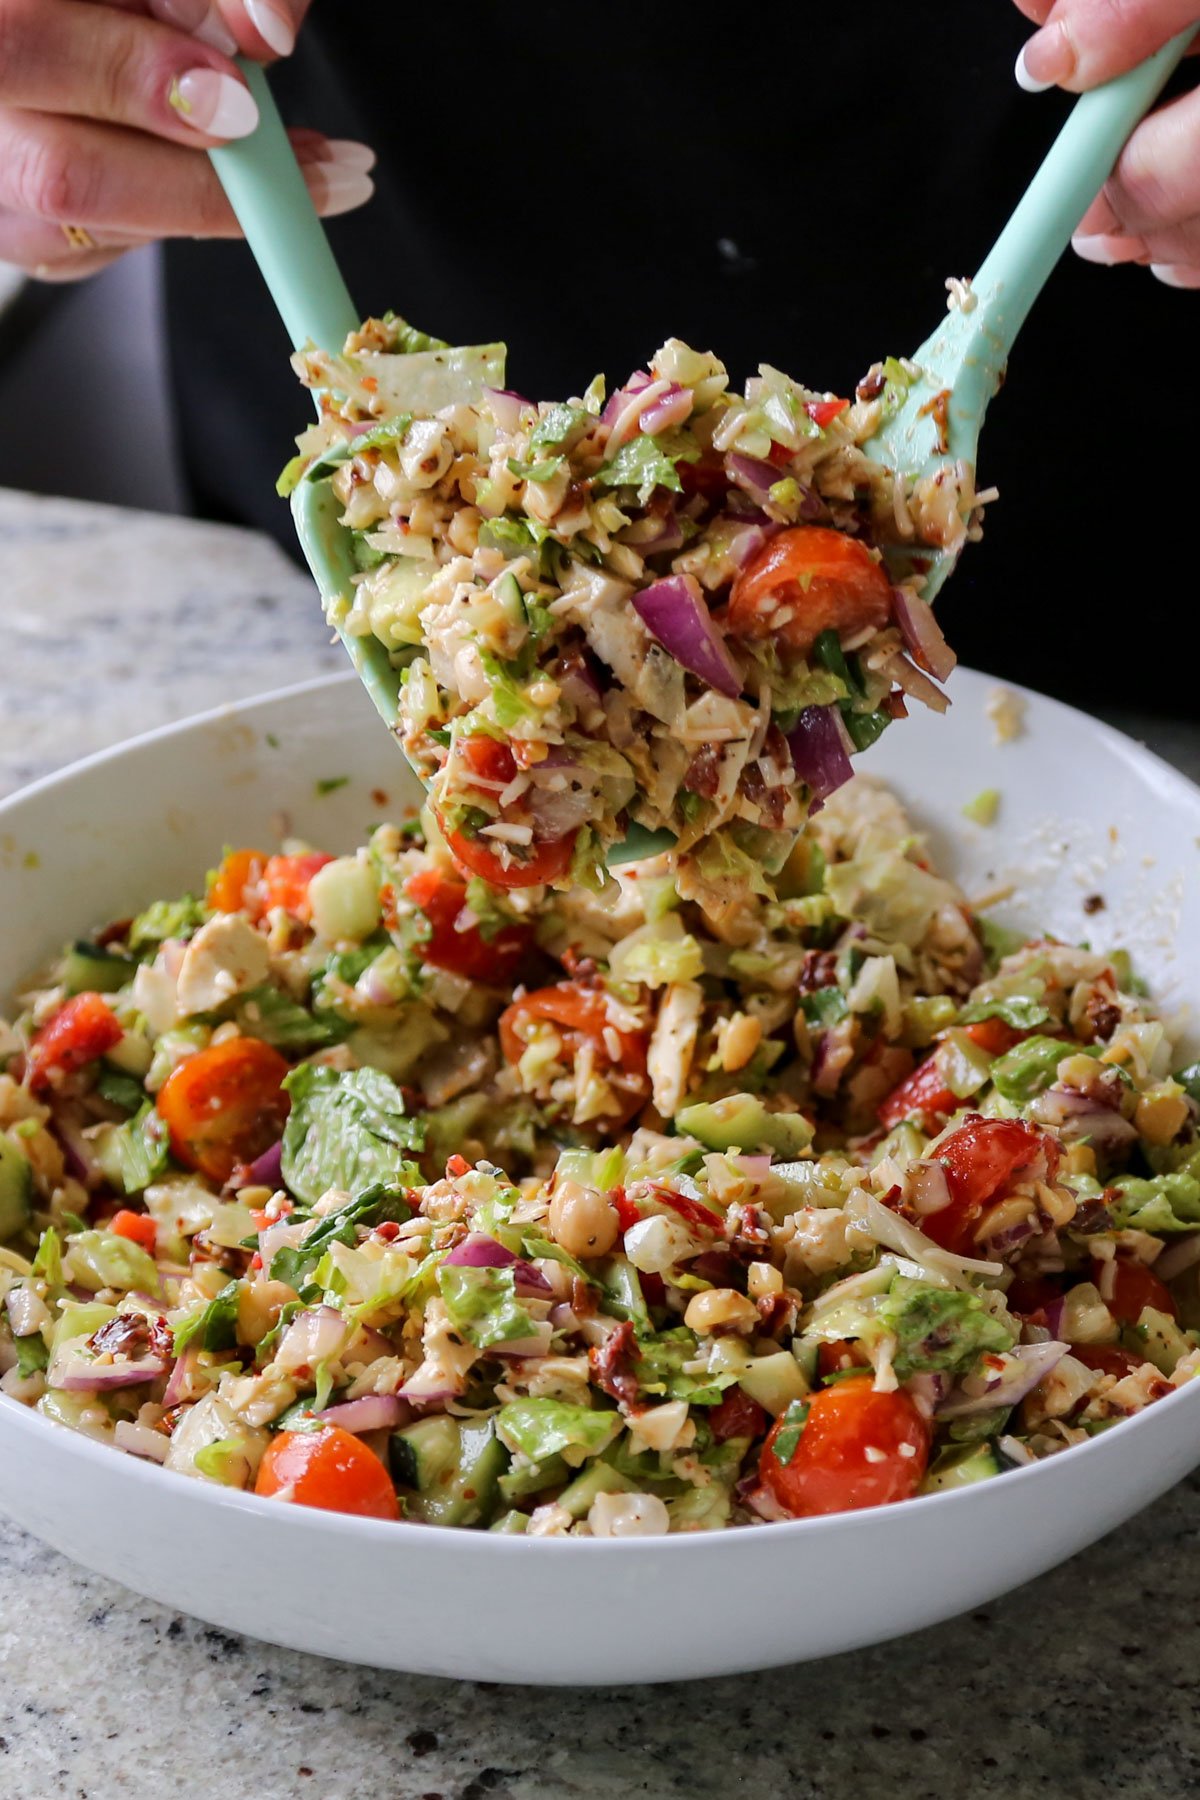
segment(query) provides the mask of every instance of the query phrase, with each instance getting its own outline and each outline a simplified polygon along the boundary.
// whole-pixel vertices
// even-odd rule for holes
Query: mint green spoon
[[[1182,59],[1196,29],[1191,27],[1139,66],[1081,97],[972,283],[974,304],[969,312],[955,307],[911,358],[923,373],[908,391],[903,406],[864,447],[868,452],[905,474],[927,475],[948,461],[962,460],[974,469],[980,433],[987,407],[1002,383],[1009,354],[1022,324],[1091,202],[1102,188],[1131,132],[1151,106]],[[925,576],[924,598],[931,601],[955,567],[962,545],[948,550],[889,550],[885,559],[895,580],[917,567]],[[946,432],[943,441],[929,404],[947,393]]]
[[[973,465],[987,405],[999,387],[1016,335],[1084,213],[1103,185],[1125,142],[1179,63],[1194,32],[1189,29],[1136,69],[1081,97],[972,285],[975,306],[950,312],[912,359],[921,369],[900,409],[865,447],[904,474],[928,474],[950,459]],[[212,161],[294,345],[336,350],[361,322],[329,247],[263,72],[245,61],[241,66],[259,108],[260,125],[250,137],[211,152]],[[390,729],[396,722],[400,676],[378,639],[354,637],[343,629],[356,569],[350,532],[339,524],[340,508],[329,484],[300,481],[290,501],[298,536],[326,610],[372,700]],[[932,599],[954,567],[962,545],[949,550],[889,551],[887,564],[895,580],[917,564],[925,577],[924,597]],[[612,867],[671,847],[673,834],[633,826],[607,856]],[[945,442],[928,405],[945,393]]]

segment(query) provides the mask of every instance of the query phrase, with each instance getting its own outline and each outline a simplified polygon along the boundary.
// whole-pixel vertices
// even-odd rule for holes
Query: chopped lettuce
[[[737,1378],[733,1370],[696,1373],[685,1372],[683,1365],[698,1360],[699,1346],[695,1333],[682,1326],[638,1340],[635,1370],[639,1388],[646,1394],[669,1401],[684,1400],[693,1405],[715,1405],[720,1403],[724,1392]]]
[[[998,1018],[1014,1029],[1030,1031],[1050,1020],[1051,1013],[1041,1000],[1027,995],[1016,994],[1006,997],[975,1002],[963,1008],[959,1015],[960,1023],[967,1024],[981,1022],[990,1018]]]
[[[621,1430],[623,1423],[620,1413],[609,1409],[594,1409],[573,1403],[544,1398],[527,1398],[509,1402],[501,1408],[497,1418],[498,1435],[508,1448],[536,1462],[557,1454],[565,1454],[567,1462],[575,1464],[606,1449]]]
[[[141,1246],[122,1236],[105,1230],[88,1229],[72,1235],[69,1240],[67,1260],[71,1282],[95,1291],[106,1288],[128,1291],[139,1290],[153,1294],[159,1292],[159,1276],[154,1260]]]
[[[310,1011],[272,984],[265,984],[238,996],[223,1009],[223,1016],[234,1019],[244,1036],[257,1038],[277,1048],[300,1051],[316,1049],[342,1040],[352,1028],[346,1021],[327,1011]]]
[[[1016,1341],[1014,1334],[987,1310],[977,1294],[959,1289],[947,1289],[913,1278],[897,1275],[875,1314],[879,1324],[896,1338],[897,1347],[892,1362],[901,1381],[914,1374],[933,1371],[959,1375],[967,1373],[985,1352],[1008,1352]]]
[[[532,1336],[535,1330],[534,1321],[516,1298],[514,1269],[508,1268],[455,1266],[442,1263],[437,1270],[438,1286],[451,1319],[466,1340],[482,1349],[495,1345]]]
[[[365,1067],[343,1072],[312,1064],[302,1064],[292,1070],[284,1083],[293,1104],[284,1133],[282,1163],[284,1180],[293,1194],[311,1207],[332,1187],[355,1196],[380,1183],[395,1187],[411,1186],[420,1176],[407,1154],[423,1146],[421,1122],[406,1117],[403,1098],[392,1080],[379,1069]]]
[[[1109,1193],[1109,1203],[1114,1222],[1120,1228],[1142,1230],[1159,1236],[1200,1230],[1200,1173],[1185,1168],[1149,1178],[1124,1177],[1116,1181]]]
[[[660,487],[676,492],[682,492],[682,483],[677,467],[678,462],[693,462],[699,460],[699,449],[686,444],[676,443],[669,445],[666,440],[639,434],[620,446],[615,455],[599,469],[594,479],[596,486],[616,488],[627,486],[637,487],[639,504],[647,505],[655,489]]]
[[[283,1280],[304,1296],[311,1275],[334,1242],[352,1246],[356,1243],[358,1226],[372,1226],[386,1219],[404,1222],[411,1217],[411,1209],[403,1197],[378,1183],[331,1210],[311,1229],[298,1247],[286,1246],[275,1252],[269,1272],[272,1279]]]
[[[165,1122],[151,1103],[146,1100],[135,1116],[118,1125],[105,1125],[98,1133],[95,1144],[97,1162],[109,1183],[126,1194],[139,1194],[166,1171],[169,1160],[169,1136]]]
[[[169,938],[188,939],[204,922],[205,912],[203,906],[194,896],[185,895],[174,901],[159,900],[135,917],[128,933],[128,942],[131,948],[138,949],[148,945],[155,945]]]
[[[210,1302],[192,1312],[172,1327],[175,1353],[179,1354],[194,1342],[203,1350],[214,1352],[232,1348],[236,1341],[236,1326],[241,1285],[238,1280],[230,1280]]]
[[[1079,1046],[1065,1040],[1036,1035],[1022,1041],[991,1064],[991,1079],[1003,1098],[1017,1105],[1023,1105],[1050,1086],[1054,1080],[1058,1065],[1068,1056],[1079,1053],[1098,1054],[1094,1047]]]

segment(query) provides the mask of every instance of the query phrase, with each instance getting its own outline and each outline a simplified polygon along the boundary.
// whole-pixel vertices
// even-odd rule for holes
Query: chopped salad
[[[337,355],[308,348],[293,363],[321,407],[280,484],[331,483],[359,563],[351,598],[333,602],[332,619],[345,634],[376,638],[404,674],[395,733],[430,792],[442,834],[460,868],[498,887],[599,885],[613,845],[666,833],[675,839],[682,894],[712,908],[730,903],[778,873],[807,814],[850,776],[850,753],[868,747],[913,698],[942,711],[953,657],[912,572],[894,586],[883,556],[889,547],[949,546],[979,534],[982,502],[966,465],[950,463],[926,478],[898,473],[871,454],[870,439],[906,395],[917,366],[892,358],[872,368],[852,399],[814,392],[768,365],[736,393],[720,360],[672,339],[609,397],[602,377],[569,402],[536,404],[505,388],[503,345],[451,348],[392,317],[367,321]]]
[[[1183,1068],[1125,956],[1012,933],[971,913],[886,790],[858,777],[805,828],[767,893],[748,893],[715,917],[682,892],[666,859],[629,866],[603,891],[503,890],[460,872],[434,828],[382,826],[351,856],[300,845],[228,851],[199,896],[159,898],[136,917],[103,922],[31,982],[0,1044],[0,1390],[68,1428],[193,1478],[338,1512],[538,1536],[613,1537],[722,1528],[878,1505],[983,1479],[1082,1442],[1168,1394],[1200,1369],[1200,1067]]]

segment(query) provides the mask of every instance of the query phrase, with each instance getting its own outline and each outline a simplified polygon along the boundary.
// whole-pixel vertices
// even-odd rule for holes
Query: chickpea
[[[749,1333],[755,1330],[760,1322],[758,1312],[752,1301],[732,1289],[715,1288],[696,1293],[688,1304],[684,1317],[685,1324],[700,1337],[728,1330]]]
[[[549,1207],[549,1226],[555,1241],[569,1254],[580,1260],[608,1255],[616,1242],[619,1230],[618,1214],[607,1196],[595,1189],[566,1179],[558,1184]]]
[[[755,1299],[781,1292],[783,1287],[783,1275],[774,1265],[763,1262],[750,1263],[747,1276],[747,1287],[750,1298]]]

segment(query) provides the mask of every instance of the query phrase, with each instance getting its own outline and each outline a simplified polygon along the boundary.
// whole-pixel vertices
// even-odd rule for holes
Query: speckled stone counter
[[[1090,1799],[1181,1800],[1200,1784],[1200,1714],[1194,1670],[1200,1573],[1200,1479],[1195,1478],[1089,1552],[982,1611],[886,1647],[775,1673],[650,1689],[540,1692],[408,1677],[320,1661],[206,1628],[82,1571],[0,1522],[0,1800],[472,1800],[727,1800],[948,1800]],[[0,493],[0,793],[144,727],[338,666],[306,582],[271,544],[231,530]],[[1119,720],[1191,772],[1200,774],[1200,729]],[[540,1597],[548,1637],[587,1625],[559,1616],[552,1592]]]

